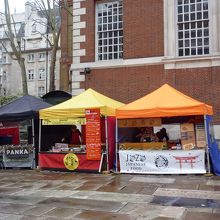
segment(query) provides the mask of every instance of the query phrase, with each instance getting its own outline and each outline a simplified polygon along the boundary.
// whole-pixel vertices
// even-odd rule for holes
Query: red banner
[[[64,157],[69,153],[58,153],[44,152],[40,152],[39,155],[39,167],[43,169],[54,169],[67,170],[67,169],[64,163]],[[94,171],[98,172],[99,171],[100,161],[90,161],[86,159],[86,154],[76,154],[78,158],[79,164],[77,168],[74,170],[79,171]]]
[[[10,144],[13,144],[18,145],[19,143],[19,128],[17,127],[3,127],[1,128],[0,129],[0,136],[4,138],[5,137],[11,137],[12,139],[12,143],[8,143]]]
[[[101,158],[101,133],[100,114],[100,109],[88,109],[85,111],[86,121],[86,150],[87,160],[100,160]]]

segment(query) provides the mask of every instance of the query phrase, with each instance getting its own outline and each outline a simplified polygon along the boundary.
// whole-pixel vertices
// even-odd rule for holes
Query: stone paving
[[[30,170],[9,169],[7,170],[0,170],[0,220],[56,220],[60,219],[87,220],[165,220],[220,220],[220,177],[213,176],[209,177],[202,175],[140,175],[118,174],[97,174],[53,172],[46,171]]]

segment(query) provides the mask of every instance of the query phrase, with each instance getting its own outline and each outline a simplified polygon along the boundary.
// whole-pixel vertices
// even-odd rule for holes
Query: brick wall
[[[124,59],[139,58],[158,56],[164,56],[164,43],[163,36],[164,38],[163,27],[163,0],[137,0],[133,1],[129,0],[123,0],[123,14],[124,14],[123,18],[124,26],[123,25],[124,33]]]
[[[214,109],[214,117],[215,123],[220,123],[220,103],[219,99],[220,95],[220,79],[217,73],[220,71],[220,67],[186,69],[168,70],[164,70],[163,65],[157,65],[153,66],[147,66],[123,68],[103,69],[92,70],[90,74],[86,76],[86,81],[81,85],[85,88],[92,88],[112,98],[120,101],[126,103],[133,101],[155,90],[165,83],[169,84],[185,94],[205,103],[212,105]]]
[[[164,72],[167,83],[168,82],[177,89],[185,94],[190,96],[200,101],[204,102],[213,106],[214,112],[214,117],[215,123],[220,123],[220,103],[219,99],[220,93],[220,76],[219,78],[220,67],[211,67],[209,68],[199,68],[187,69],[165,70],[165,72]]]
[[[80,88],[85,89],[90,87],[108,96],[120,101],[127,103],[135,100],[153,91],[165,83],[169,84],[187,95],[214,106],[215,119],[215,123],[220,123],[220,104],[219,100],[220,94],[220,79],[218,75],[220,67],[180,69],[165,70],[163,64],[160,65],[154,65],[133,67],[93,69],[90,74],[86,75],[85,82],[80,82]],[[124,58],[127,59],[149,57],[160,56],[164,56],[163,27],[163,0],[123,0],[124,26]],[[86,62],[95,62],[95,4],[98,0],[86,0],[81,2],[81,7],[86,9],[86,14],[81,16],[81,21],[86,21],[86,28],[81,30],[81,34],[86,36],[86,42],[80,44],[80,49],[86,49],[86,55],[81,57],[81,63]],[[106,2],[106,0],[99,0],[101,2]],[[68,47],[63,47],[67,50]]]
[[[81,16],[81,21],[85,21],[86,23],[86,28],[81,30],[81,35],[85,35],[86,37],[86,42],[80,44],[80,49],[86,49],[86,56],[81,57],[81,62],[94,62],[95,60],[95,1],[93,0],[87,1],[89,0],[82,2],[81,5],[82,8],[86,8],[86,14]]]
[[[108,96],[120,101],[127,103],[132,101],[154,90],[160,86],[164,83],[163,70],[163,65],[159,66],[147,66],[126,68],[102,69],[93,69],[90,74],[86,75],[86,81],[84,85],[87,88],[93,88],[98,91]]]

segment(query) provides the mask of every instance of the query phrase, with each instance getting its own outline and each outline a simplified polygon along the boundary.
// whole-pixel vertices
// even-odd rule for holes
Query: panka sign
[[[5,155],[7,159],[14,160],[26,159],[29,158],[30,152],[29,148],[28,147],[24,147],[16,146],[17,147],[12,146],[14,147],[9,147],[5,148]]]
[[[101,133],[100,114],[100,109],[88,109],[85,111],[86,121],[86,152],[87,160],[100,160],[101,158]]]

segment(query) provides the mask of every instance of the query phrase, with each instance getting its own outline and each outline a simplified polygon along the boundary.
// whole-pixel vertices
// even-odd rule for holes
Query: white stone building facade
[[[35,96],[40,97],[49,91],[49,77],[50,55],[50,47],[47,39],[52,37],[50,33],[49,34],[45,25],[47,22],[45,18],[41,14],[41,13],[28,2],[26,2],[25,7],[25,13],[15,14],[12,16],[14,21],[13,28],[15,27],[16,31],[20,36],[20,44],[23,52],[23,56],[25,59],[26,72],[27,76],[28,90],[29,94]],[[5,96],[12,95],[20,95],[22,92],[22,86],[21,73],[20,68],[17,61],[12,59],[7,52],[11,51],[9,43],[5,34],[4,17],[0,21],[0,42],[3,42],[6,46],[7,51],[4,48],[0,43],[0,94]],[[57,90],[59,87],[59,66],[60,50],[58,50],[57,55],[56,67],[55,80],[55,84]]]

